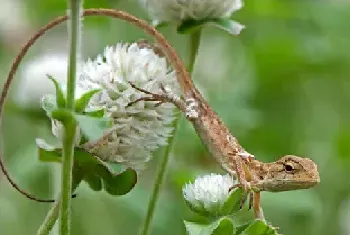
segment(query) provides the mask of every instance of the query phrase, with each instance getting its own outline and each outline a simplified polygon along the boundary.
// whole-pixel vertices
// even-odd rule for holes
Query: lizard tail
[[[173,65],[177,73],[177,78],[185,96],[191,96],[196,95],[200,98],[200,93],[196,89],[191,79],[189,74],[180,58],[173,47],[171,46],[163,35],[145,21],[125,12],[111,9],[88,9],[83,12],[83,16],[107,16],[120,19],[128,22],[144,30],[149,35],[155,39],[160,45],[164,51],[166,56]],[[29,49],[45,32],[53,28],[57,25],[67,20],[68,19],[67,15],[56,18],[40,29],[38,31],[22,48],[12,65],[6,81],[5,82],[0,98],[0,125],[1,125],[4,102],[15,74],[21,61]],[[23,190],[13,181],[5,167],[2,157],[1,148],[0,151],[0,164],[1,170],[9,182],[16,190],[29,199],[39,202],[53,202],[54,200],[39,199]]]
[[[0,152],[0,164],[1,170],[5,176],[8,181],[12,186],[14,188],[20,193],[29,199],[35,201],[39,202],[43,202],[50,203],[56,201],[52,199],[41,199],[34,196],[21,189],[12,179],[9,174],[5,167],[1,154]]]

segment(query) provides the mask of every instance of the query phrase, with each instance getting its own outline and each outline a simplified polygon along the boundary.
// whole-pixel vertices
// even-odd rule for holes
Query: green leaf
[[[241,227],[237,227],[237,232],[234,234],[237,235],[277,235],[277,233],[275,229],[271,226],[267,224],[264,221],[260,220],[257,219],[252,222],[247,226],[248,225],[244,225]]]
[[[203,231],[205,232],[210,225],[206,225],[194,223],[195,222],[184,221],[184,222],[186,229],[186,230],[189,235],[194,235],[209,234],[211,233],[203,233]]]
[[[84,181],[86,181],[93,190],[98,191],[102,189],[102,185],[105,191],[112,195],[123,195],[129,192],[135,185],[137,181],[137,174],[135,170],[129,169],[124,170],[124,168],[118,164],[109,164],[104,162],[98,158],[89,153],[82,149],[76,147],[75,152],[75,163],[74,167],[79,168],[84,172]],[[103,185],[100,183],[103,182]]]
[[[84,170],[79,167],[75,166],[73,166],[72,177],[73,175],[72,179],[73,183],[73,188],[77,188],[79,184],[80,184],[84,177],[85,172],[84,171]]]
[[[74,148],[74,157],[73,176],[74,182],[80,183],[83,180],[88,183],[91,189],[95,191],[99,191],[103,189],[108,193],[115,196],[127,194],[137,184],[137,174],[135,170],[126,168],[119,164],[108,164],[81,148]],[[37,138],[37,143],[39,150],[39,160],[46,162],[61,162],[62,148],[56,148],[48,144],[43,140]]]
[[[235,235],[239,235],[242,234],[243,231],[249,227],[252,222],[250,220],[250,222],[237,226],[236,229]]]
[[[243,196],[245,196],[242,189],[240,188],[235,188],[230,194],[230,195],[228,199],[222,207],[220,215],[231,215],[239,210],[240,210],[240,206]]]
[[[212,235],[232,235],[234,232],[234,228],[232,222],[229,218],[225,218],[221,219],[219,224],[218,227],[215,228],[211,234]]]
[[[215,27],[219,28],[231,34],[232,35],[238,35],[243,28],[244,28],[244,26],[228,18],[220,18],[218,19],[214,19],[194,20],[192,19],[183,21],[177,28],[177,32],[181,34],[189,34],[198,29],[206,25],[214,26]]]
[[[97,191],[101,191],[102,189],[102,182],[101,178],[98,177],[100,176],[93,174],[89,174],[89,173],[84,175],[84,181],[86,181],[89,185],[92,190]]]
[[[103,179],[104,187],[107,192],[112,195],[123,195],[129,192],[136,185],[137,181],[137,174],[135,170],[128,168],[130,169],[128,169],[121,173],[116,175],[112,175],[108,177],[104,177]]]
[[[46,143],[46,141],[42,139],[36,139],[36,144],[38,148],[38,157],[40,161],[45,162],[61,162],[62,158],[61,159],[61,155],[57,150],[57,148]]]
[[[75,101],[75,110],[78,114],[79,113],[83,112],[91,99],[93,95],[102,90],[100,89],[94,89],[90,91],[83,94],[80,98]]]
[[[74,151],[74,157],[75,161],[77,161],[80,165],[83,164],[91,164],[96,165],[103,164],[103,162],[99,159],[93,155],[81,148],[76,147]]]
[[[232,235],[234,231],[234,228],[232,222],[229,218],[225,217],[213,222],[210,224],[198,224],[193,222],[185,221],[184,222],[187,231],[189,235]]]
[[[56,101],[58,108],[65,108],[66,102],[66,100],[63,92],[61,87],[57,81],[53,76],[49,75],[46,76],[54,83],[56,91]],[[39,83],[38,85],[40,85]]]
[[[113,123],[111,119],[109,118],[98,118],[81,115],[76,114],[75,117],[80,127],[83,134],[87,137],[89,141],[94,141],[98,140],[105,135],[105,130],[111,127]]]

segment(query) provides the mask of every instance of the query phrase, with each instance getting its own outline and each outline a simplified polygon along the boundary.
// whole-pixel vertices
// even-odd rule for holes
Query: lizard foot
[[[236,188],[241,187],[243,190],[243,194],[242,198],[240,202],[240,209],[242,209],[247,200],[247,196],[249,195],[249,202],[248,209],[249,211],[252,207],[253,203],[253,192],[251,192],[250,183],[249,185],[248,181],[246,185],[239,183],[236,184],[229,188],[229,192],[230,192]]]
[[[139,91],[148,95],[150,96],[146,97],[143,97],[131,102],[127,105],[127,107],[132,106],[132,105],[141,101],[154,101],[159,102],[155,105],[158,106],[164,103],[172,103],[176,106],[181,110],[185,110],[186,106],[185,102],[179,97],[178,97],[174,94],[168,89],[167,89],[161,84],[160,83],[160,88],[162,92],[163,93],[159,94],[153,93],[138,87],[134,84],[130,82],[129,83],[133,89],[134,88]]]

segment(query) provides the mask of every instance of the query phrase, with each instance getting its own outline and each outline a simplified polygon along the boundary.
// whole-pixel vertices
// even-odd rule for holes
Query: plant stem
[[[56,221],[57,221],[59,215],[60,203],[60,199],[57,199],[48,213],[44,221],[38,230],[36,235],[48,235],[54,226]],[[80,177],[79,179],[73,180],[73,191],[78,187],[82,179]]]
[[[76,73],[77,61],[79,56],[81,31],[81,21],[80,19],[82,11],[82,6],[83,0],[68,0],[68,6],[70,19],[69,21],[68,29],[70,44],[70,51],[68,68],[67,95],[67,108],[73,110],[74,108],[75,93]]]
[[[191,73],[192,76],[194,66],[196,59],[200,42],[201,33],[201,29],[199,29],[190,34],[190,40],[189,51],[190,51],[189,58],[188,72]]]
[[[37,232],[37,235],[48,235],[54,226],[59,214],[60,204],[60,200],[56,200],[52,207],[48,213],[44,221],[40,227]]]
[[[71,219],[71,206],[72,184],[72,175],[74,151],[74,146],[76,131],[76,124],[73,120],[71,123],[65,123],[63,137],[63,157],[61,183],[60,213],[60,223],[59,230],[61,235],[70,235]],[[68,0],[69,17],[70,16],[68,31],[69,29],[70,51],[68,68],[67,95],[67,101],[66,108],[69,110],[74,111],[75,90],[77,61],[78,57],[78,49],[80,45],[80,33],[81,25],[80,15],[82,8],[82,0]]]
[[[168,139],[168,145],[165,150],[164,154],[163,159],[159,167],[153,188],[149,203],[145,221],[140,234],[145,235],[149,234],[149,230],[152,218],[153,218],[155,208],[158,198],[160,189],[164,180],[164,178],[169,160],[170,155],[175,141],[175,137],[181,123],[182,118],[182,114],[180,112],[174,121],[173,124],[174,129],[172,135]],[[200,38],[200,32],[199,30],[190,35],[190,53],[189,57],[190,59],[188,67],[189,72],[192,73],[195,61],[199,46]]]
[[[179,114],[174,121],[173,124],[174,129],[171,137],[168,138],[168,143],[169,143],[165,150],[163,158],[158,170],[151,197],[148,206],[147,214],[141,234],[143,235],[147,235],[149,233],[149,229],[154,212],[156,204],[159,194],[161,185],[162,185],[167,167],[167,166],[171,152],[173,146],[175,141],[174,141],[181,119],[181,113],[179,113]]]

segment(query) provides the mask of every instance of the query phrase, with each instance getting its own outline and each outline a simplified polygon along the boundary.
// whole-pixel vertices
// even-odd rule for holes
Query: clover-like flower
[[[230,17],[233,12],[238,10],[242,8],[243,4],[241,0],[139,0],[146,9],[152,18],[157,22],[179,22],[190,19],[201,20],[211,18],[219,18]]]
[[[200,214],[205,215],[215,215],[223,214],[225,209],[224,207],[226,203],[230,197],[230,189],[235,183],[233,179],[229,174],[224,175],[212,174],[200,176],[193,183],[187,184],[183,187],[183,195],[186,202],[192,210]]]
[[[98,157],[108,162],[116,162],[121,163],[138,170],[143,168],[145,163],[151,158],[152,152],[161,146],[167,145],[167,139],[172,133],[172,129],[171,124],[175,116],[173,104],[165,103],[160,105],[155,102],[140,101],[130,106],[128,104],[147,95],[133,88],[129,83],[130,82],[139,88],[146,90],[153,93],[161,93],[160,83],[166,89],[170,90],[176,94],[179,94],[179,88],[176,78],[175,72],[169,67],[165,58],[159,56],[150,48],[140,48],[137,43],[129,44],[124,44],[120,43],[113,47],[107,47],[102,55],[97,56],[95,60],[90,59],[79,68],[77,80],[77,94],[82,94],[96,89],[100,89],[99,93],[94,94],[87,106],[86,110],[104,110],[104,116],[113,119],[113,126],[105,132],[105,135],[101,142],[90,151]],[[53,131],[56,136],[61,132],[57,129],[63,128],[53,122]]]

